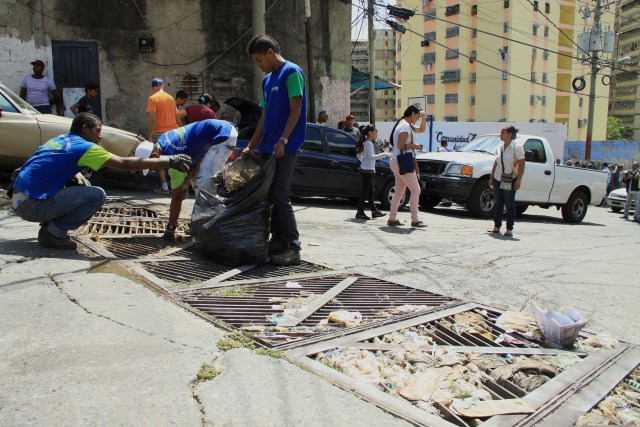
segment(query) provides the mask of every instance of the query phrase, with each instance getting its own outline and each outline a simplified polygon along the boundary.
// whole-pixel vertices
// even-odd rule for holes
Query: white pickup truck
[[[599,171],[556,165],[553,153],[547,140],[543,137],[528,135],[518,135],[516,143],[524,145],[526,165],[521,187],[516,194],[516,212],[521,215],[530,204],[546,208],[554,206],[562,210],[562,217],[566,222],[580,223],[585,216],[589,204],[600,205],[606,194],[607,174]],[[417,153],[422,188],[421,199],[421,207],[430,208],[437,206],[444,198],[460,203],[465,203],[472,215],[484,218],[492,218],[494,209],[494,196],[488,185],[489,178],[501,138],[497,134],[479,136],[464,146],[459,152]]]

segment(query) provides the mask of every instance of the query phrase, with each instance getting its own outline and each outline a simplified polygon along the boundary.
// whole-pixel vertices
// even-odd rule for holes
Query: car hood
[[[483,161],[493,161],[495,156],[477,152],[428,152],[424,153],[418,152],[416,156],[417,160],[430,160],[448,162],[466,163],[473,164]]]
[[[54,124],[60,126],[65,126],[67,132],[70,130],[73,119],[61,116],[54,115],[50,114],[39,114],[34,116],[38,123],[47,124]],[[102,133],[112,133],[116,134],[135,138],[136,134],[128,131],[108,126],[102,125]]]
[[[609,197],[613,196],[621,198],[626,198],[627,194],[627,190],[624,188],[619,188],[621,189],[617,189],[610,192]]]

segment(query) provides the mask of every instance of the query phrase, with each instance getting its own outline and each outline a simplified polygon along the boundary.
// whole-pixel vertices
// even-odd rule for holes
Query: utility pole
[[[265,11],[265,0],[252,0],[252,13],[253,35],[265,34],[265,23],[264,19]],[[262,96],[262,80],[264,76],[258,67],[254,67],[253,82],[253,96],[258,104]]]
[[[312,48],[310,23],[311,19],[311,11],[310,0],[305,0],[305,29],[307,64],[307,83],[306,85],[308,89],[308,112],[309,117],[307,118],[309,122],[315,123],[316,116],[315,101],[315,93],[313,85],[314,81]]]
[[[369,106],[370,114],[369,121],[371,124],[375,124],[375,35],[373,22],[374,8],[374,0],[368,0],[368,50],[369,72]]]
[[[585,151],[585,160],[590,160],[592,140],[595,105],[596,78],[598,70],[598,53],[599,49],[591,51],[591,59],[590,86],[589,101],[588,118]],[[601,0],[597,0],[594,15],[594,25],[592,29],[591,35],[596,34],[599,38],[601,33],[600,28],[601,6]]]

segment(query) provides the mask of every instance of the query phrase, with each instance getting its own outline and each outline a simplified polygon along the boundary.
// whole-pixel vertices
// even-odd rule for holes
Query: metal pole
[[[265,23],[264,19],[265,11],[265,0],[252,0],[252,17],[253,35],[265,34]],[[258,67],[254,67],[253,82],[253,95],[255,102],[259,102],[262,96],[262,80],[264,76]]]
[[[591,63],[590,82],[589,107],[588,114],[587,132],[585,148],[585,160],[590,160],[591,152],[592,139],[595,104],[596,79],[598,70],[597,65],[598,57],[597,55],[598,51],[592,51]],[[597,0],[594,15],[594,29],[600,30],[601,0]],[[596,31],[596,34],[600,34],[600,31]]]
[[[314,123],[316,118],[315,97],[315,93],[313,84],[314,82],[313,64],[311,28],[310,29],[311,13],[310,0],[305,0],[305,26],[306,44],[307,66],[307,79],[308,101],[308,121]]]
[[[375,35],[373,22],[374,8],[374,0],[368,0],[368,37],[369,83],[369,97],[370,123],[374,125],[376,120],[375,115],[375,43]]]

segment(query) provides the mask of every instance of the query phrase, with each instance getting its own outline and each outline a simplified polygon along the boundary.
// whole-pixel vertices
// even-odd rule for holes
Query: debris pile
[[[591,425],[640,425],[640,367],[636,367],[620,384],[595,407],[591,411],[584,415],[577,421],[576,425],[580,426]]]

